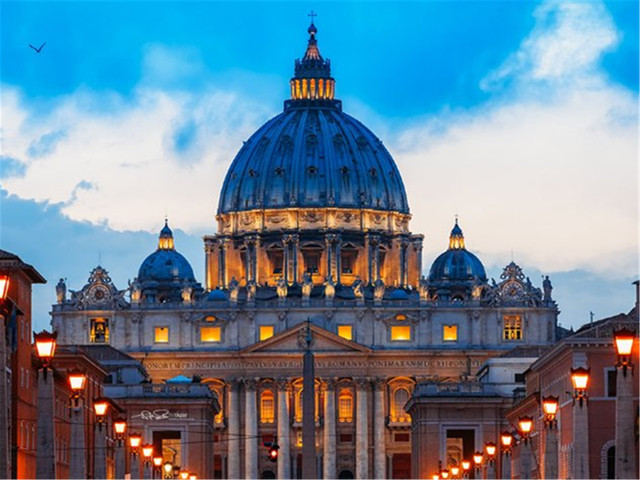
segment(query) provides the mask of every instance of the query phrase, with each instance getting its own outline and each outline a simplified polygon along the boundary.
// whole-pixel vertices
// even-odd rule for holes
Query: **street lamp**
[[[129,444],[132,455],[138,455],[142,440],[142,436],[140,434],[136,433],[131,433],[129,436]]]
[[[451,472],[452,478],[457,479],[459,475],[460,469],[460,468],[456,466],[452,466],[450,470]]]
[[[590,369],[581,367],[576,368],[571,368],[571,379],[573,384],[574,390],[573,398],[575,403],[576,398],[579,402],[581,408],[584,400],[588,398],[586,391],[589,381]]]
[[[497,448],[495,443],[491,442],[487,442],[485,445],[485,451],[487,455],[487,459],[490,464],[494,463],[496,451]]]
[[[623,376],[626,376],[628,367],[629,368],[633,369],[633,364],[631,361],[631,357],[635,336],[634,332],[625,328],[623,328],[614,332],[614,337],[615,345],[618,357],[617,360],[616,367],[622,367]]]
[[[473,460],[476,471],[480,472],[482,466],[483,456],[482,452],[475,452],[473,456]]]
[[[525,446],[529,441],[529,437],[533,427],[533,418],[530,416],[521,416],[518,422],[518,430],[520,435],[523,439]]]
[[[546,396],[548,397],[543,397],[542,402],[543,412],[545,416],[545,424],[551,429],[555,428],[556,422],[556,416],[558,408],[559,402],[559,398],[556,396]]]
[[[189,476],[189,480],[197,480],[197,475],[193,474],[190,474]]]
[[[432,480],[440,480],[440,477],[438,473],[432,475]]]
[[[461,463],[463,472],[463,476],[466,478],[468,477],[469,471],[471,467],[471,462],[467,460],[463,460]]]
[[[118,443],[118,446],[122,446],[124,439],[125,431],[126,433],[127,424],[126,420],[121,418],[117,418],[113,423],[116,439]]]
[[[169,479],[173,478],[173,465],[170,463],[168,462],[163,465],[164,473],[164,478],[168,478]]]
[[[445,469],[444,469],[440,472],[440,474],[443,480],[445,480],[449,478],[449,470]]]
[[[109,405],[108,399],[102,397],[94,399],[93,403],[96,420],[99,430],[101,430],[103,425],[106,421],[106,416]]]
[[[509,454],[511,450],[511,446],[513,442],[513,436],[510,432],[506,431],[503,431],[500,436],[502,452],[507,455]]]
[[[79,405],[79,400],[83,397],[85,382],[86,384],[86,375],[79,371],[71,371],[68,375],[69,384],[72,394],[70,398],[70,401],[76,409]]]
[[[153,456],[153,445],[151,444],[147,444],[142,447],[142,452],[145,463],[145,465],[149,465],[151,461],[151,457]]]
[[[4,301],[7,297],[10,284],[10,278],[8,275],[4,274],[0,276],[0,301]]]
[[[154,457],[153,458],[153,470],[154,474],[159,474],[162,478],[161,470],[162,472],[162,467],[163,457],[161,456],[156,456]]]
[[[184,470],[180,472],[179,478],[182,480],[188,480],[189,478],[189,472],[185,470]]]
[[[34,339],[36,346],[36,351],[40,362],[40,366],[43,370],[43,374],[46,379],[46,371],[50,366],[55,352],[57,340],[57,332],[52,333],[44,330],[39,333],[34,333]]]

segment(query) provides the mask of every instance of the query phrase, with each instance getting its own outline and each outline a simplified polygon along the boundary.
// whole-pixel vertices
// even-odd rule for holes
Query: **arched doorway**
[[[353,479],[355,478],[353,472],[349,470],[341,470],[338,476],[338,479]]]

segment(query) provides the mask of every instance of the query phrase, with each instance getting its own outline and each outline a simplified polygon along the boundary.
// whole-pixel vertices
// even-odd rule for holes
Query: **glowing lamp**
[[[528,437],[532,430],[533,426],[533,418],[529,416],[520,417],[518,424],[518,429],[520,433],[524,438],[528,438]]]
[[[189,476],[189,480],[197,480],[197,475],[193,474],[190,474]]]
[[[0,275],[0,301],[4,301],[7,297],[10,284],[10,279],[8,275]]]
[[[571,378],[573,385],[574,389],[579,391],[580,390],[584,391],[588,387],[589,377],[590,370],[582,367],[579,367],[575,369],[571,368]]]
[[[440,474],[443,480],[444,478],[444,480],[448,479],[449,475],[449,471],[447,469],[443,469]]]
[[[129,445],[131,449],[133,452],[137,452],[140,447],[142,441],[142,437],[141,435],[136,433],[133,433],[129,435]]]
[[[501,433],[501,444],[504,451],[508,451],[510,448],[513,442],[513,437],[511,433],[506,431]]]
[[[546,396],[548,397],[543,397],[542,402],[543,411],[545,416],[545,421],[551,429],[553,427],[558,408],[559,400],[557,396]]]
[[[50,364],[55,352],[56,346],[57,332],[50,333],[50,332],[44,330],[39,333],[34,333],[34,339],[36,346],[36,351],[42,367],[45,371]]]
[[[463,460],[461,463],[463,471],[466,472],[470,470],[471,466],[471,462],[467,460]]]
[[[460,468],[456,466],[452,466],[450,470],[453,478],[454,478],[458,477],[460,470]]]
[[[189,472],[187,471],[181,471],[179,475],[181,480],[188,480],[189,478]]]
[[[485,444],[485,451],[488,457],[491,458],[495,456],[496,452],[496,444],[492,442],[489,442]]]
[[[480,452],[475,452],[473,456],[473,459],[475,466],[479,468],[482,463],[483,457],[482,453]]]
[[[68,377],[69,385],[73,393],[83,391],[86,380],[86,374],[76,371],[68,373]]]
[[[108,409],[109,404],[107,399],[103,398],[98,398],[94,400],[94,409],[97,419],[104,418]]]
[[[153,458],[153,464],[155,468],[159,468],[162,466],[163,458],[164,457],[158,456],[157,456]]]
[[[432,480],[438,480],[440,479],[439,474],[433,474],[432,476]]]
[[[632,331],[624,328],[614,332],[614,341],[618,357],[616,367],[622,367],[623,375],[626,376],[628,368],[633,366],[631,359],[631,355],[635,338],[635,333]]]
[[[121,419],[117,419],[114,423],[114,430],[117,436],[123,436],[126,430],[127,424],[125,420]]]
[[[173,466],[172,464],[167,462],[168,463],[165,463],[163,467],[166,475],[172,474],[173,470]]]
[[[149,444],[147,444],[142,447],[142,452],[143,456],[147,462],[149,461],[153,454],[153,445]]]

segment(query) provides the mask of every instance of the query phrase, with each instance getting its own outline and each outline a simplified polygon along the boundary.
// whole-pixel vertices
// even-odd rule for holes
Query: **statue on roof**
[[[284,299],[287,297],[288,291],[288,287],[287,282],[283,279],[285,278],[279,278],[276,284],[276,289],[278,296],[280,299]]]
[[[63,278],[60,278],[60,279],[55,288],[56,290],[56,295],[58,304],[62,304],[66,302],[66,295],[67,289],[66,284]]]
[[[234,275],[228,285],[230,300],[233,303],[237,303],[238,299],[239,288],[239,284],[235,277]]]
[[[548,275],[544,277],[543,284],[543,289],[544,295],[543,300],[546,304],[552,301],[552,291],[553,287]]]
[[[302,295],[303,299],[309,299],[313,285],[311,274],[309,272],[305,272],[303,275],[302,280]]]
[[[362,281],[359,276],[357,276],[352,285],[352,287],[355,298],[363,298],[364,296],[364,285]]]
[[[330,299],[334,298],[335,294],[335,283],[333,280],[333,276],[329,274],[326,278],[325,283],[325,298]]]

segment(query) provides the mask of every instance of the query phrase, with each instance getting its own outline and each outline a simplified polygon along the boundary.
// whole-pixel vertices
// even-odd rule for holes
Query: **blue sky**
[[[309,10],[316,10],[320,51],[331,59],[338,93],[348,111],[370,126],[393,153],[405,181],[414,218],[411,229],[426,235],[425,266],[445,247],[454,214],[459,213],[469,248],[480,256],[494,277],[513,257],[535,281],[550,273],[564,326],[586,322],[590,310],[600,317],[628,310],[634,301],[630,282],[637,278],[637,177],[638,2],[294,2],[1,2],[2,154],[1,158],[2,208],[0,244],[36,266],[51,283],[35,289],[36,326],[46,325],[56,279],[67,276],[70,289],[80,289],[99,257],[121,289],[136,275],[138,265],[155,247],[155,236],[166,212],[178,236],[177,244],[202,280],[203,253],[200,235],[215,232],[214,212],[224,172],[242,143],[259,125],[280,111],[295,59],[304,53]],[[39,55],[27,46],[48,42]]]

